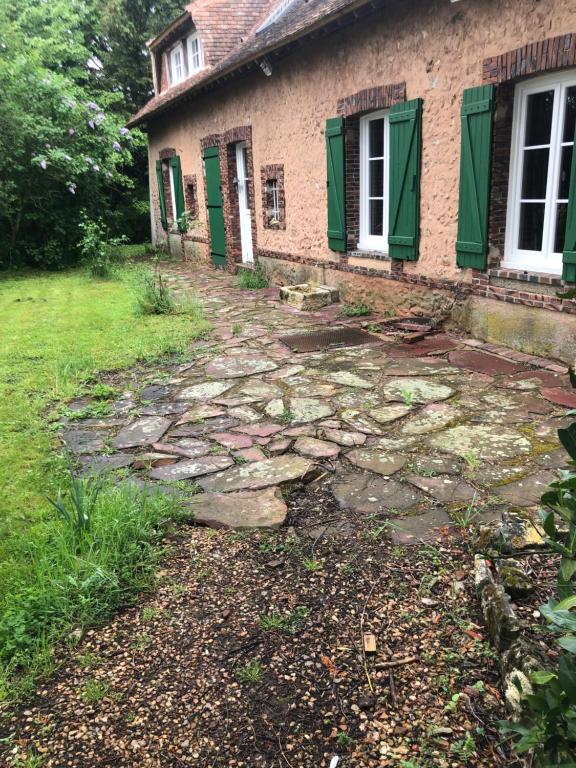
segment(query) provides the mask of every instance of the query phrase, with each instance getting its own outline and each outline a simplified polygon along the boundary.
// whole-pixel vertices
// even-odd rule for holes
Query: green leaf
[[[554,538],[556,534],[556,529],[554,512],[550,511],[546,512],[544,510],[541,514],[542,523],[544,531],[549,537]]]
[[[536,671],[530,674],[530,681],[538,685],[544,685],[552,680],[557,678],[557,675],[555,673],[548,671]]]
[[[554,611],[567,611],[576,606],[576,595],[567,598],[561,601],[554,606]],[[576,564],[574,561],[570,561],[573,565],[576,570]]]
[[[573,460],[576,460],[576,422],[565,429],[558,429],[558,435],[559,439],[565,449]]]
[[[571,704],[576,703],[576,660],[570,656],[564,654],[560,658],[558,670],[558,679],[561,686],[565,692]]]
[[[576,636],[571,635],[567,635],[562,637],[558,640],[558,644],[565,650],[573,654],[576,654]]]

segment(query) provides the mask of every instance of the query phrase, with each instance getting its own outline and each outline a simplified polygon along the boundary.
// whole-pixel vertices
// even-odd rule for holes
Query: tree
[[[77,0],[19,0],[15,5],[3,4],[0,8],[0,213],[0,265],[24,261],[52,266],[77,259],[75,247],[80,233],[78,225],[82,211],[105,216],[115,192],[135,186],[126,172],[132,162],[133,152],[144,143],[140,131],[129,132],[124,127],[123,92],[106,90],[100,87],[101,68],[94,51],[93,17],[90,8]]]

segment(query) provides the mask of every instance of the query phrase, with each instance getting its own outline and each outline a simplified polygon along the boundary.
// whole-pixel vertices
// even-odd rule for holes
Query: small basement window
[[[388,192],[389,166],[389,114],[387,110],[372,113],[360,119],[360,236],[358,245],[359,249],[386,253],[388,249],[388,210],[389,196]]]
[[[562,253],[564,246],[573,148],[576,123],[576,73],[572,71],[561,75],[546,76],[520,83],[515,90],[514,115],[508,201],[506,246],[503,267],[558,274],[562,273]]]
[[[286,229],[286,209],[284,175],[284,168],[283,164],[272,164],[261,167],[262,201],[263,222],[264,228],[269,229],[283,230]]]

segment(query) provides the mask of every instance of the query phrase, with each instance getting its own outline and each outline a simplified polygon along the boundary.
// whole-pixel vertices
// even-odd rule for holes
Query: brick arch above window
[[[174,156],[176,156],[176,150],[173,148],[165,148],[161,150],[160,149],[159,156],[160,160],[165,160],[170,158]]]
[[[381,85],[367,88],[348,96],[339,99],[337,103],[337,115],[346,118],[366,112],[390,108],[395,104],[406,100],[406,82],[401,82],[395,84]]]
[[[563,35],[534,42],[498,55],[486,58],[483,62],[483,82],[498,84],[528,76],[528,75],[576,66],[576,33],[568,33]]]

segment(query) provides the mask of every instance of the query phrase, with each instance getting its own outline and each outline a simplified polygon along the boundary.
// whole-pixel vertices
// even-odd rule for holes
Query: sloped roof
[[[316,28],[320,28],[340,16],[358,7],[377,4],[372,0],[295,0],[278,20],[260,31],[256,31],[277,3],[266,0],[215,0],[221,3],[224,16],[232,23],[239,20],[244,36],[237,32],[238,40],[236,45],[219,60],[213,58],[211,63],[201,71],[154,97],[127,122],[130,127],[139,125],[199,91],[248,64],[306,34]],[[214,0],[194,0],[187,8],[204,41],[204,34],[210,39],[210,28],[214,23],[214,17],[209,9]],[[251,26],[247,28],[246,6],[250,7]],[[233,16],[228,15],[228,9],[237,5],[237,13]]]

